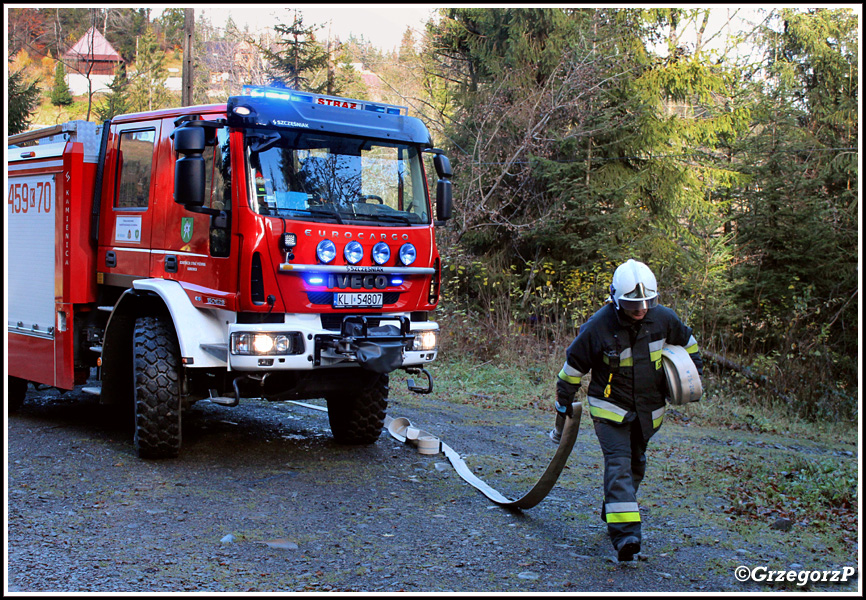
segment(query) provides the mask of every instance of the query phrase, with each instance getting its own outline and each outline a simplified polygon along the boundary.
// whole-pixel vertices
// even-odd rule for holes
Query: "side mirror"
[[[451,218],[452,206],[452,182],[445,179],[441,179],[437,182],[436,203],[437,217],[439,221],[446,221]]]
[[[433,157],[434,166],[438,175],[442,179],[450,179],[453,175],[449,159],[444,154],[438,153]]]
[[[181,204],[190,209],[203,207],[205,200],[205,162],[203,156],[206,141],[204,127],[187,127],[176,129],[171,136],[174,142],[174,148],[179,154],[175,166],[174,197],[176,203]]]
[[[449,159],[439,150],[433,157],[433,163],[439,179],[437,183],[436,200],[437,217],[439,221],[443,223],[451,218],[453,202],[452,182],[450,180],[453,175]]]
[[[190,126],[187,126],[176,129],[171,136],[174,142],[175,151],[181,154],[188,155],[197,154],[201,155],[204,151],[205,147],[205,131],[203,127]]]

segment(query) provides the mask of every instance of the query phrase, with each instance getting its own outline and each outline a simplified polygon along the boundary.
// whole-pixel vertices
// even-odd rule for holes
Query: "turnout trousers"
[[[604,497],[601,514],[603,520],[607,523],[609,535],[614,548],[618,550],[623,540],[628,537],[634,536],[641,541],[641,525],[640,514],[636,496],[638,488],[645,474],[647,442],[644,438],[639,419],[635,418],[628,422],[616,423],[603,419],[594,419],[594,428],[600,444],[604,459]]]

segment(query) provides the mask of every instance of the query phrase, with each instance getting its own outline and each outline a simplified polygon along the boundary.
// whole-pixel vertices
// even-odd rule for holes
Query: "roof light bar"
[[[408,115],[408,107],[354,99],[329,96],[292,90],[248,85],[243,85],[242,94],[255,98],[268,98],[286,101],[299,102],[357,110],[363,110],[385,114],[398,115]]]

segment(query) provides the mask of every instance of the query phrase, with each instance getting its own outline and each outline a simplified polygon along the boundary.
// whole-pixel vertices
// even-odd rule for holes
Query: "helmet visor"
[[[619,305],[621,309],[630,311],[648,309],[657,306],[659,297],[655,296],[648,299],[631,299],[623,297],[619,298]]]

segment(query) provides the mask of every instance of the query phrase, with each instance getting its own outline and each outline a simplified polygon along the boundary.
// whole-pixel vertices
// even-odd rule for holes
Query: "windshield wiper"
[[[383,221],[403,223],[410,225],[419,223],[406,216],[397,214],[386,214],[379,213],[375,214],[355,214],[352,219],[376,221]]]
[[[312,208],[307,208],[306,211],[315,216],[321,216],[334,217],[340,225],[344,223],[344,222],[340,213],[339,210],[331,205],[323,205],[322,207]],[[331,209],[323,208],[327,206]]]

